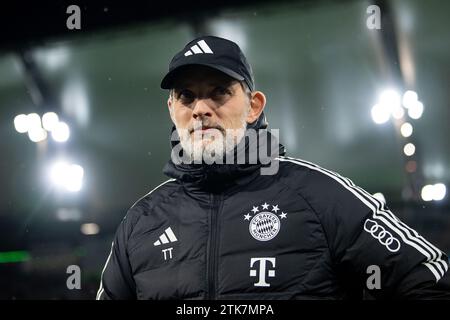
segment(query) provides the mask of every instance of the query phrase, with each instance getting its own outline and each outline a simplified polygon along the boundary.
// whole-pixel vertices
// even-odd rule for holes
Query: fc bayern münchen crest
[[[276,211],[280,211],[277,205],[271,205],[264,202],[260,211],[259,206],[253,206],[252,211],[254,215],[252,218],[250,213],[244,215],[244,220],[250,220],[249,229],[250,234],[257,240],[262,241],[267,241],[273,239],[278,233],[281,227],[281,220],[285,218],[287,214],[283,212],[278,215]],[[273,207],[270,211],[269,207]]]

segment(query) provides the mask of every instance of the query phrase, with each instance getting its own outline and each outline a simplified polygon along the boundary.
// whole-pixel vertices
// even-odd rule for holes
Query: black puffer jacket
[[[376,298],[450,298],[450,280],[446,255],[394,216],[387,206],[344,177],[309,162],[283,156],[284,148],[280,145],[280,156],[273,159],[280,166],[276,175],[260,175],[261,164],[203,166],[199,165],[176,165],[170,160],[163,171],[172,178],[157,187],[133,205],[119,226],[103,272],[97,299],[333,299],[362,298],[364,289]]]

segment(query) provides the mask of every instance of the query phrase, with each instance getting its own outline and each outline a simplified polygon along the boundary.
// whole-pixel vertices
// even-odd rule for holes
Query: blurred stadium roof
[[[14,131],[13,120],[16,114],[40,111],[33,103],[25,85],[24,71],[14,47],[29,50],[44,81],[55,98],[57,108],[72,125],[72,139],[64,151],[85,165],[86,178],[85,200],[104,211],[127,205],[163,179],[161,168],[169,156],[169,120],[165,105],[166,93],[159,89],[159,82],[172,55],[193,36],[192,26],[186,21],[159,18],[157,23],[144,23],[145,15],[134,17],[140,21],[134,24],[118,12],[121,7],[95,5],[91,9],[116,18],[104,18],[107,26],[98,31],[94,26],[84,35],[81,29],[75,37],[70,32],[41,34],[28,26],[28,37],[11,39],[0,57],[1,148],[3,152],[1,170],[2,192],[0,214],[11,210],[27,212],[42,198],[45,185],[39,171],[50,159],[37,159],[36,145]],[[370,110],[381,90],[387,85],[372,32],[365,27],[367,2],[347,1],[342,3],[295,3],[248,5],[242,8],[225,7],[203,22],[202,28],[206,32],[228,37],[241,44],[253,65],[258,88],[268,95],[267,114],[272,128],[281,128],[281,137],[291,155],[313,161],[347,175],[372,191],[383,191],[399,197],[405,180],[401,141],[395,139],[396,135],[392,125],[377,126],[371,121]],[[398,32],[408,36],[407,43],[414,76],[413,85],[425,106],[424,116],[414,124],[418,150],[422,158],[425,177],[431,180],[450,181],[449,112],[450,43],[446,40],[450,32],[447,14],[450,4],[440,1],[396,1],[393,11],[397,13]],[[89,21],[90,6],[86,5],[81,17]],[[119,22],[110,30],[111,24],[117,18]],[[24,47],[32,39],[34,46]]]

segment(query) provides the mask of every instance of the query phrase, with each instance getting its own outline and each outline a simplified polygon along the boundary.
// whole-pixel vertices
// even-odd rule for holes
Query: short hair
[[[247,83],[248,82],[243,81],[239,81],[240,84],[245,94],[247,94],[251,100],[251,96],[252,90],[251,91]]]

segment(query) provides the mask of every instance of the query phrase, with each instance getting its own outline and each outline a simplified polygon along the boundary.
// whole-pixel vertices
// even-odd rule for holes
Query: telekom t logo
[[[262,257],[260,258],[251,258],[250,264],[250,268],[252,268],[255,263],[259,261],[259,270],[251,269],[250,270],[250,276],[253,277],[259,276],[259,277],[258,282],[254,284],[254,286],[263,287],[268,287],[271,285],[270,284],[266,282],[266,264],[267,262],[271,263],[272,267],[275,268],[276,258]],[[275,270],[268,270],[267,276],[270,277],[275,277]],[[259,271],[259,275],[258,274]]]

